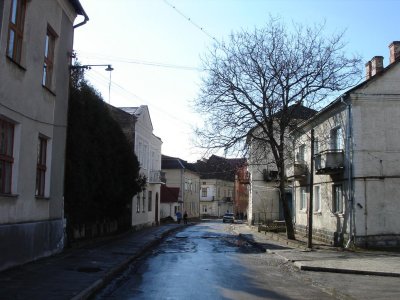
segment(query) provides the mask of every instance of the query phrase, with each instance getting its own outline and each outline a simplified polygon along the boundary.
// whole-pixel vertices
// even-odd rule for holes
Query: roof
[[[74,8],[77,14],[82,15],[87,17],[87,15],[82,6],[80,2],[78,1],[80,0],[69,0],[69,1]]]
[[[287,114],[291,119],[295,119],[306,120],[310,118],[315,115],[317,111],[308,107],[304,106],[299,103],[291,105],[287,109]],[[282,109],[273,116],[279,118],[282,113]]]
[[[169,187],[165,185],[161,185],[160,194],[160,202],[163,203],[169,203],[178,202],[179,195],[180,191],[180,188],[176,187]]]
[[[195,164],[189,163],[186,161],[176,157],[166,156],[167,155],[162,155],[161,169],[186,169],[191,171],[196,172],[196,169]]]
[[[237,169],[247,164],[247,160],[244,158],[228,158],[220,157],[213,154],[208,160],[202,161],[197,161],[195,164],[197,171],[200,175],[200,179],[217,179],[229,181],[235,181],[235,176]]]

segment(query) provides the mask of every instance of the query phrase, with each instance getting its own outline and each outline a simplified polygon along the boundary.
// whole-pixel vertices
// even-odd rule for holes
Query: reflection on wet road
[[[183,230],[167,238],[150,254],[136,263],[117,280],[99,294],[96,299],[257,299],[331,299],[327,295],[314,288],[305,286],[288,275],[281,267],[282,262],[259,250],[229,231],[232,225],[223,224],[217,221],[183,227]]]

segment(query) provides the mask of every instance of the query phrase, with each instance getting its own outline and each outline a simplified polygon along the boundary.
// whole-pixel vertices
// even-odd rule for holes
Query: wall
[[[69,73],[69,56],[72,50],[73,36],[72,24],[76,14],[68,1],[60,0],[27,1],[21,62],[19,66],[6,57],[8,24],[11,0],[5,0],[4,5],[0,38],[0,115],[15,124],[12,177],[12,195],[0,195],[0,235],[2,241],[10,241],[10,243],[2,243],[0,257],[0,268],[11,266],[54,253],[62,250],[63,244],[64,217],[63,212],[63,182],[68,101]],[[48,23],[57,34],[54,58],[53,83],[49,91],[42,86],[44,44]],[[35,197],[37,149],[39,134],[48,137],[45,198]]]

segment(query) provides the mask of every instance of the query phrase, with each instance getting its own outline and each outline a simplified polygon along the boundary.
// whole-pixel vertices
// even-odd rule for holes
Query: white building
[[[400,246],[400,173],[400,62],[400,42],[393,42],[390,46],[390,64],[384,69],[382,56],[376,56],[366,64],[366,80],[345,93],[322,110],[317,115],[300,126],[301,132],[293,134],[297,154],[293,169],[288,174],[293,180],[296,208],[296,230],[303,233],[307,227],[308,200],[312,188],[313,194],[312,200],[313,236],[338,245],[342,245],[351,238],[358,246]],[[311,171],[310,138],[312,128],[314,132],[315,166]],[[311,174],[313,178],[313,184],[310,188]]]
[[[207,179],[201,179],[200,184],[200,212],[202,216],[221,217],[227,212],[234,213],[234,197],[234,191],[235,189],[233,180],[231,181],[213,178]]]
[[[0,242],[0,270],[33,260],[62,250],[64,245],[64,228],[63,191],[69,80],[69,66],[73,43],[74,21],[78,14],[84,16],[84,21],[74,27],[81,26],[88,18],[78,0],[45,0],[37,1],[15,0],[2,0],[0,4]]]
[[[142,227],[159,224],[160,216],[160,185],[162,184],[161,161],[161,149],[162,143],[161,139],[153,134],[153,128],[148,108],[144,105],[139,107],[127,107],[119,108],[126,112],[135,116],[134,141],[134,151],[138,158],[140,165],[140,173],[146,177],[147,181],[146,188],[137,195],[133,197],[132,204],[132,224],[133,228],[138,229]]]
[[[247,142],[250,148],[248,162],[248,170],[251,175],[249,198],[248,221],[251,224],[265,223],[276,220],[284,220],[283,206],[280,201],[279,180],[280,180],[276,163],[269,144],[265,141],[261,142],[256,139],[248,138]],[[317,112],[304,106],[291,106],[292,110],[291,115],[294,124],[309,118]],[[289,181],[286,185],[285,194],[292,216],[294,215],[293,210],[292,190]],[[293,155],[292,144],[290,140],[286,138],[285,154],[288,164]],[[254,135],[262,135],[260,128],[255,128],[250,132]]]

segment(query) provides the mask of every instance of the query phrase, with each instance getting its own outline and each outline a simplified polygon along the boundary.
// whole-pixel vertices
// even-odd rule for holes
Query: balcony
[[[151,184],[158,184],[162,183],[165,184],[166,182],[165,172],[159,171],[151,171],[149,172],[148,183]]]
[[[241,184],[250,184],[250,174],[247,170],[246,172],[239,172],[237,175],[238,182]]]
[[[288,165],[286,172],[288,178],[293,178],[297,180],[301,180],[307,178],[307,173],[308,169],[306,163],[302,161],[296,161],[292,164]]]
[[[315,169],[317,175],[324,175],[337,174],[343,172],[344,168],[344,154],[343,150],[335,150],[326,150],[319,153],[315,155]]]

